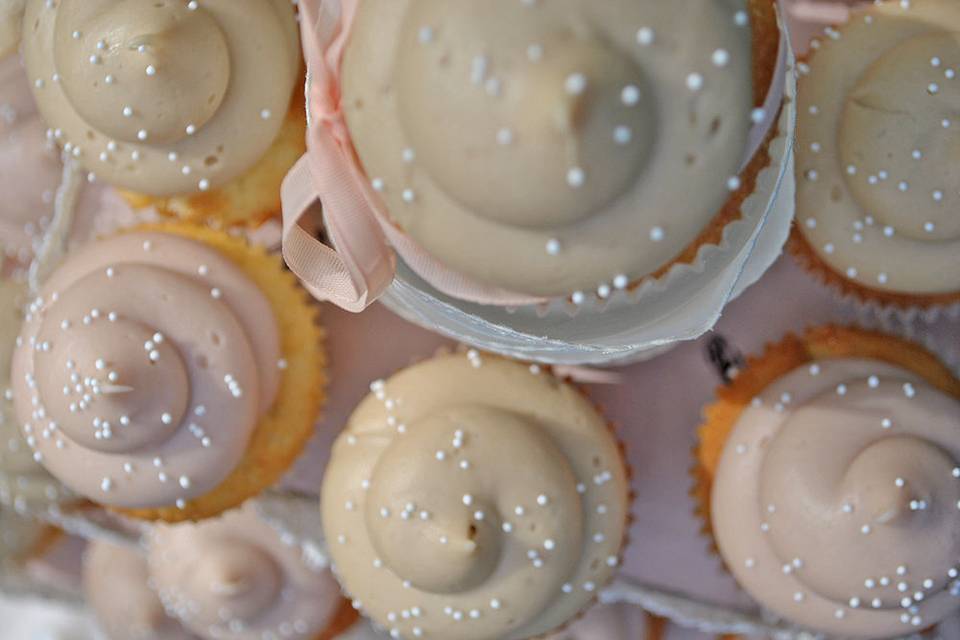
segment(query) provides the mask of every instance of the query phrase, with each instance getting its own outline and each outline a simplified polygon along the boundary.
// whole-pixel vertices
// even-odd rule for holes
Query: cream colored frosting
[[[331,624],[344,602],[338,585],[330,573],[306,562],[299,548],[282,542],[278,533],[258,517],[253,506],[248,505],[241,510],[230,512],[218,519],[195,524],[159,527],[150,535],[149,564],[158,591],[168,610],[176,614],[191,630],[205,638],[221,640],[259,640],[267,638],[316,639]]]
[[[20,284],[0,279],[0,395],[0,467],[0,503],[23,510],[31,503],[58,501],[66,496],[63,489],[35,459],[35,454],[27,444],[20,431],[13,407],[13,396],[9,375],[15,341],[22,322],[21,310],[26,299],[25,287]]]
[[[848,25],[838,30],[828,29],[828,36],[819,42],[808,66],[801,66],[797,155],[799,228],[821,259],[839,273],[874,289],[912,294],[940,294],[960,291],[960,177],[956,152],[960,139],[960,118],[956,106],[960,100],[960,7],[954,0],[914,0],[908,3],[886,2],[855,12]]]
[[[24,8],[26,0],[0,0],[0,58],[13,53],[20,41],[22,20],[23,21]]]
[[[24,56],[40,110],[61,146],[71,151],[85,168],[112,185],[157,196],[191,193],[217,187],[245,172],[261,158],[276,138],[288,109],[299,71],[299,44],[293,6],[289,0],[201,0],[197,2],[138,0],[31,0],[27,4]]]
[[[594,606],[579,620],[568,628],[554,635],[550,635],[549,640],[648,640],[650,636],[649,618],[645,611],[637,606],[624,604]]]
[[[95,542],[90,544],[85,556],[83,573],[84,595],[95,614],[102,630],[109,640],[190,640],[196,637],[184,629],[180,623],[167,615],[157,594],[152,588],[146,558],[137,551],[103,542]]]
[[[872,360],[842,359],[815,362],[774,381],[743,413],[730,436],[717,471],[712,498],[713,528],[722,556],[742,586],[763,605],[800,625],[840,637],[874,638],[902,636],[933,625],[960,609],[960,537],[960,403],[905,370]]]
[[[752,34],[745,0],[605,1],[555,0],[551,2],[451,2],[447,0],[368,0],[361,2],[343,63],[343,108],[358,155],[391,216],[422,247],[446,265],[483,282],[530,295],[564,295],[605,285],[623,286],[669,263],[706,228],[727,200],[746,151],[752,106]]]
[[[267,299],[246,274],[221,253],[200,242],[162,233],[133,233],[94,243],[75,254],[53,275],[30,306],[13,365],[13,385],[16,408],[25,436],[49,471],[71,489],[102,504],[135,508],[169,506],[208,493],[222,482],[241,459],[258,420],[273,404],[279,384],[279,337],[275,317]]]
[[[603,418],[580,392],[535,368],[498,358],[485,358],[474,351],[431,359],[372,385],[372,394],[359,405],[334,447],[322,489],[324,528],[337,574],[356,607],[399,637],[456,638],[460,640],[520,639],[541,635],[573,619],[595,596],[615,572],[626,531],[629,486],[618,445]]]

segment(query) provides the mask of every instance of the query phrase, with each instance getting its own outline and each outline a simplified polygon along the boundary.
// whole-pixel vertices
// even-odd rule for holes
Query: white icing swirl
[[[143,233],[125,235],[91,245],[70,258],[50,279],[30,308],[13,365],[14,400],[25,436],[47,469],[73,490],[100,503],[133,508],[171,506],[214,490],[240,461],[259,418],[272,406],[278,390],[279,333],[269,301],[245,273],[219,252],[199,242],[167,234]]]
[[[960,402],[901,368],[870,360],[840,359],[813,363],[776,380],[742,414],[728,440],[717,471],[712,498],[713,527],[721,553],[742,586],[764,605],[802,626],[844,637],[894,637],[930,626],[959,610],[960,543],[956,534],[960,521]]]
[[[737,177],[746,152],[753,105],[752,31],[746,0],[675,0],[671,3],[622,0],[588,3],[571,0],[525,3],[461,3],[442,0],[392,0],[361,2],[343,60],[342,105],[359,158],[392,219],[421,246],[442,263],[481,282],[528,295],[555,296],[650,275],[677,257],[709,226],[741,182]]]
[[[188,194],[220,186],[245,172],[261,158],[278,135],[296,83],[300,55],[293,7],[288,0],[252,0],[239,10],[235,0],[205,0],[197,2],[138,0],[29,0],[25,20],[30,32],[23,52],[39,108],[58,140],[84,167],[113,185],[155,196]]]
[[[615,441],[603,419],[579,392],[521,364],[473,355],[443,356],[407,369],[385,383],[374,384],[374,393],[358,407],[336,445],[323,484],[324,528],[339,577],[357,605],[375,621],[402,637],[457,637],[465,640],[516,639],[541,635],[573,619],[591,600],[614,573],[624,540],[628,505],[626,472]]]

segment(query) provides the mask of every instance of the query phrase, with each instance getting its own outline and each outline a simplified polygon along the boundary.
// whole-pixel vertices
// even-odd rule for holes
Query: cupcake
[[[146,558],[135,550],[103,542],[93,542],[85,553],[83,568],[83,585],[84,595],[97,620],[102,631],[109,640],[196,640],[197,636],[190,633],[175,619],[167,615],[157,594],[152,588]]]
[[[68,497],[62,486],[47,473],[37,460],[38,456],[31,448],[20,431],[13,407],[13,395],[9,377],[14,346],[22,321],[21,311],[26,298],[26,292],[21,285],[0,279],[0,395],[0,476],[0,504],[24,512],[30,505],[56,503]]]
[[[232,1],[173,2],[89,0],[29,1],[26,8],[24,57],[39,108],[56,141],[89,173],[126,193],[134,206],[155,206],[159,211],[190,220],[214,220],[227,225],[255,225],[279,212],[279,193],[282,177],[303,151],[305,123],[298,89],[301,59],[294,7],[288,0],[257,0],[244,3],[242,10]]]
[[[348,33],[337,86],[332,89],[346,129],[329,134],[338,140],[346,136],[359,162],[357,188],[408,265],[442,292],[461,299],[488,304],[525,304],[569,297],[578,305],[595,291],[603,299],[646,278],[660,277],[677,263],[697,264],[702,247],[719,244],[729,223],[740,218],[742,205],[769,159],[765,146],[750,141],[752,127],[774,120],[763,108],[774,78],[780,37],[773,3],[768,0],[685,1],[669,3],[621,0],[583,5],[573,2],[468,4],[406,0],[397,2],[361,2],[345,21]],[[355,212],[331,194],[325,213],[345,225]],[[311,79],[325,96],[324,73]]]
[[[587,608],[617,569],[628,527],[629,477],[620,446],[606,421],[580,391],[537,368],[471,351],[464,354],[438,356],[371,385],[372,393],[358,406],[334,446],[322,487],[323,524],[336,574],[357,608],[396,637],[456,638],[463,640],[514,640],[540,636],[566,625]]]
[[[706,409],[697,456],[697,501],[721,556],[743,589],[767,609],[801,627],[843,638],[894,638],[933,626],[959,610],[960,543],[956,535],[960,520],[960,382],[931,353],[897,338],[859,330],[825,327],[769,347],[764,355],[753,359],[730,386],[719,390],[717,400]]]
[[[861,301],[903,309],[925,308],[960,302],[960,220],[958,216],[960,177],[952,152],[960,122],[956,115],[960,62],[960,5],[951,0],[914,0],[910,2],[873,2],[854,11],[848,24],[827,30],[827,38],[816,40],[807,64],[801,66],[797,155],[798,187],[797,223],[792,250],[812,272],[841,293]]]
[[[357,620],[357,615],[340,593],[339,586],[328,570],[307,564],[298,548],[283,543],[278,533],[260,519],[253,508],[249,506],[204,523],[157,527],[149,536],[148,564],[152,582],[167,610],[199,637],[211,640],[259,640],[263,638],[289,638],[295,640],[327,640],[335,638]]]
[[[276,257],[220,232],[178,225],[159,225],[92,244],[71,256],[52,276],[30,306],[13,361],[13,392],[17,415],[39,461],[68,488],[98,503],[137,518],[175,520],[204,518],[236,506],[276,482],[310,438],[322,399],[324,354],[314,310]]]

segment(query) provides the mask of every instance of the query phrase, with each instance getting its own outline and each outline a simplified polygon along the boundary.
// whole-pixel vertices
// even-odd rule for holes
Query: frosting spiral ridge
[[[217,519],[195,524],[162,527],[151,533],[148,556],[151,575],[162,600],[169,611],[182,620],[187,627],[203,637],[236,640],[257,640],[271,636],[308,640],[319,637],[334,620],[344,602],[337,584],[329,572],[307,565],[299,550],[282,542],[278,534],[259,518],[251,505]]]
[[[909,3],[882,3],[855,14],[848,24],[821,42],[808,64],[801,68],[797,156],[799,179],[798,215],[801,233],[818,256],[840,274],[870,288],[899,293],[933,295],[960,291],[960,221],[955,214],[960,192],[960,174],[955,170],[960,122],[956,107],[960,98],[960,43],[960,10],[953,2],[919,0]]]
[[[637,280],[668,264],[702,233],[738,187],[754,109],[750,17],[745,0],[676,3],[638,2],[465,3],[436,0],[360,3],[342,65],[342,106],[359,159],[391,218],[425,250],[449,267],[485,283],[537,296],[567,295],[576,290],[592,290],[619,275]]]
[[[94,244],[75,255],[56,272],[30,308],[14,359],[13,379],[16,408],[27,440],[49,471],[75,491],[106,505],[137,508],[169,506],[214,490],[239,461],[260,418],[271,406],[278,392],[279,334],[270,304],[254,283],[226,257],[202,243],[162,233],[135,233]]]
[[[180,195],[216,187],[243,173],[259,160],[276,138],[291,98],[298,71],[299,53],[293,6],[282,0],[258,0],[239,7],[228,0],[206,0],[199,2],[132,0],[64,0],[54,3],[28,2],[26,22],[33,26],[24,51],[39,108],[58,141],[90,171],[117,186],[156,196]],[[272,82],[260,82],[268,73]]]
[[[824,360],[799,369],[770,385],[741,416],[721,458],[713,492],[713,525],[721,551],[742,585],[767,607],[812,628],[850,637],[889,637],[932,625],[958,609],[960,543],[954,534],[960,521],[960,442],[960,403],[904,370],[873,360]]]
[[[616,567],[626,528],[627,478],[617,445],[602,418],[578,392],[516,363],[471,354],[445,356],[420,364],[372,387],[374,393],[358,408],[336,446],[323,486],[324,525],[339,578],[356,602],[371,618],[403,637],[522,638],[543,634],[573,618],[609,579]]]

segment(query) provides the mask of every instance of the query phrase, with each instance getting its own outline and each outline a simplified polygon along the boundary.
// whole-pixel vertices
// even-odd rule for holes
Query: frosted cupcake
[[[324,356],[314,310],[278,259],[225,234],[200,228],[171,225],[147,228],[90,245],[70,257],[51,277],[38,297],[31,302],[13,363],[13,392],[18,418],[38,460],[69,488],[95,502],[141,518],[175,520],[205,518],[235,506],[276,482],[310,438],[323,396]]]
[[[295,640],[330,640],[356,622],[357,615],[341,595],[339,586],[329,571],[306,563],[299,549],[282,542],[278,533],[260,519],[250,506],[217,519],[194,525],[161,526],[150,534],[148,560],[152,582],[169,612],[181,619],[186,627],[202,638],[213,640],[259,640],[263,638],[289,638]]]
[[[254,225],[279,212],[279,189],[283,176],[303,150],[304,117],[297,89],[301,59],[293,4],[285,0],[259,0],[245,3],[241,12],[232,1],[174,2],[92,0],[27,1],[24,56],[38,105],[54,140],[94,176],[126,192],[134,206],[149,206],[189,220],[214,219],[226,224]]]
[[[150,586],[151,581],[146,559],[139,551],[103,542],[95,542],[90,545],[84,557],[83,578],[84,596],[95,615],[102,631],[109,640],[196,640],[197,636],[190,633],[175,619],[167,615],[157,594]]]
[[[539,368],[472,352],[436,357],[371,385],[372,393],[358,407],[334,447],[322,489],[324,531],[338,577],[357,608],[396,637],[456,638],[466,640],[518,639],[540,636],[574,621],[615,573],[626,537],[629,503],[628,473],[619,446],[606,421],[580,392]]]
[[[780,103],[765,108],[778,64],[779,33],[773,3],[766,0],[671,3],[618,1],[583,5],[575,2],[462,4],[422,0],[345,2],[341,36],[312,54],[311,105],[316,117],[309,159],[333,241],[346,263],[345,276],[363,270],[382,275],[366,251],[379,235],[364,223],[370,217],[412,270],[438,290],[459,300],[503,306],[608,298],[616,292],[667,273],[674,264],[697,264],[702,247],[721,243],[729,223],[742,218],[742,206],[770,159],[763,141]],[[345,287],[303,256],[306,243],[288,223],[289,262],[320,294],[351,308],[357,300],[342,301]],[[289,178],[288,218],[296,219],[303,173],[302,166]],[[308,31],[308,51],[332,29],[323,23]],[[316,261],[328,258],[314,246]]]
[[[894,638],[933,626],[960,610],[956,594],[960,584],[960,546],[955,535],[960,520],[960,383],[934,356],[909,343],[881,334],[827,327],[772,346],[760,357],[751,360],[730,387],[719,389],[717,400],[706,409],[697,456],[697,499],[723,559],[742,587],[766,608],[797,625],[833,636],[849,638]]]
[[[960,5],[950,0],[915,0],[911,2],[875,2],[854,11],[849,22],[818,40],[806,65],[801,66],[797,159],[799,190],[794,251],[824,282],[859,300],[910,309],[960,302],[960,218],[955,214],[960,203],[960,176],[952,152],[960,127],[955,108],[960,95],[960,43]]]

